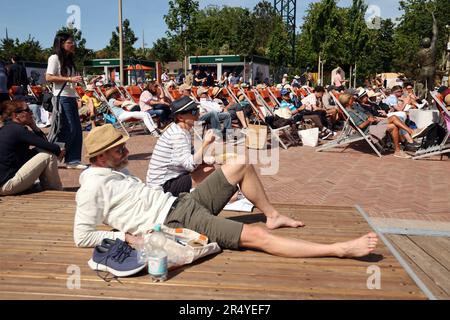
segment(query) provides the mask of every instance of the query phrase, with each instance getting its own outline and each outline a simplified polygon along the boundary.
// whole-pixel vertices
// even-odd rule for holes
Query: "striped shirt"
[[[149,165],[146,182],[148,186],[152,187],[163,186],[165,182],[176,178],[185,173],[194,171],[198,165],[194,161],[192,146],[192,138],[189,132],[180,128],[177,124],[173,123],[162,135],[158,140],[153,152]]]

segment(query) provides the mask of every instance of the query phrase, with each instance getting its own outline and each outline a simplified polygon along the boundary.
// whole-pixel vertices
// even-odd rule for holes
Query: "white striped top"
[[[147,185],[151,187],[163,186],[165,182],[174,179],[187,172],[191,172],[195,170],[197,165],[194,161],[192,146],[192,138],[189,132],[180,128],[177,124],[173,123],[169,127],[161,136],[158,140],[153,152],[149,165],[147,175]]]

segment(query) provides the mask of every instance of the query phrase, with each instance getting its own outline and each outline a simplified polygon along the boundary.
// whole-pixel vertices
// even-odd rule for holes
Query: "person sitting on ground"
[[[141,111],[149,113],[152,116],[157,116],[160,121],[160,128],[165,127],[170,121],[169,117],[170,115],[170,104],[168,100],[165,96],[164,92],[158,84],[154,81],[151,81],[146,84],[142,93],[139,100],[139,104]]]
[[[203,121],[207,123],[211,128],[215,130],[217,134],[221,134],[225,138],[227,137],[227,133],[231,135],[230,129],[232,128],[231,122],[232,122],[230,113],[224,111],[224,106],[216,101],[212,100],[208,94],[209,90],[206,88],[202,87],[198,89],[197,94],[199,98],[200,104],[200,116],[199,121]],[[223,130],[221,127],[221,123],[223,123]]]
[[[376,234],[372,232],[353,240],[328,245],[310,242],[298,239],[282,237],[268,231],[285,227],[292,228],[304,227],[303,223],[286,216],[281,215],[268,199],[263,186],[253,166],[238,162],[224,165],[210,176],[191,193],[182,194],[177,198],[159,188],[150,188],[126,171],[129,152],[125,144],[129,138],[110,125],[94,128],[85,140],[86,151],[92,166],[81,174],[80,179],[81,186],[76,196],[77,204],[74,225],[74,241],[77,247],[93,247],[100,244],[105,239],[120,239],[134,246],[143,242],[142,236],[158,223],[173,228],[187,228],[207,236],[211,242],[215,242],[224,249],[234,249],[247,248],[265,252],[277,256],[295,258],[327,257],[354,258],[367,256],[376,249],[378,239]],[[239,185],[245,196],[261,210],[266,218],[266,228],[217,217],[237,190]],[[96,229],[99,220],[118,231],[102,231]]]
[[[62,190],[62,184],[58,172],[58,157],[61,161],[65,154],[58,145],[48,142],[45,135],[36,125],[32,117],[32,113],[25,101],[5,101],[1,106],[1,117],[4,122],[4,126],[0,130],[0,195],[4,196],[17,194],[31,189],[38,178],[43,189],[54,190]],[[31,145],[37,148],[30,149]],[[32,131],[26,128],[29,127]]]
[[[187,192],[194,188],[210,174],[214,170],[214,166],[208,165],[203,163],[203,157],[207,148],[215,141],[215,135],[213,130],[207,131],[200,148],[193,154],[192,147],[192,138],[190,133],[199,117],[199,111],[198,104],[188,97],[185,96],[173,102],[172,113],[175,122],[171,124],[158,140],[153,152],[149,165],[147,175],[147,185],[151,187],[163,187],[165,192],[170,192],[177,197],[180,193]]]
[[[135,119],[142,120],[147,128],[151,135],[155,137],[159,137],[159,131],[152,118],[150,114],[146,112],[140,111],[140,107],[133,102],[125,99],[121,97],[120,93],[117,88],[113,88],[106,91],[105,96],[112,111],[115,117],[119,120],[123,122],[128,120]]]
[[[414,131],[403,123],[398,117],[394,116],[385,119],[372,116],[368,111],[366,111],[361,107],[357,107],[355,103],[355,98],[349,94],[341,94],[339,97],[339,101],[345,109],[346,108],[350,116],[356,125],[366,134],[369,134],[380,143],[385,138],[386,133],[390,133],[393,141],[395,152],[394,156],[399,158],[410,159],[411,157],[400,149],[400,129],[404,130],[411,135],[413,139],[420,135],[423,130]]]

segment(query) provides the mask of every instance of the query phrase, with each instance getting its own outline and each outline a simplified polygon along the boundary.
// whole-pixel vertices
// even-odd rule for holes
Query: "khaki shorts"
[[[231,198],[238,190],[237,186],[232,186],[225,177],[221,169],[218,169],[204,181],[191,193],[184,193],[180,195],[178,202],[172,211],[170,211],[164,223],[167,227],[176,228],[182,227],[193,230],[207,236],[211,242],[217,242],[222,248],[233,249],[238,249],[242,230],[243,224],[217,216],[227,204]]]

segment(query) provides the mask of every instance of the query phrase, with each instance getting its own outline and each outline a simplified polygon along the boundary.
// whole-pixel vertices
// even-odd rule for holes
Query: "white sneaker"
[[[248,129],[246,128],[242,128],[240,131],[241,134],[245,136],[248,134]]]
[[[88,168],[89,167],[80,163],[71,163],[73,164],[68,164],[67,163],[66,168],[69,169],[84,170]]]

